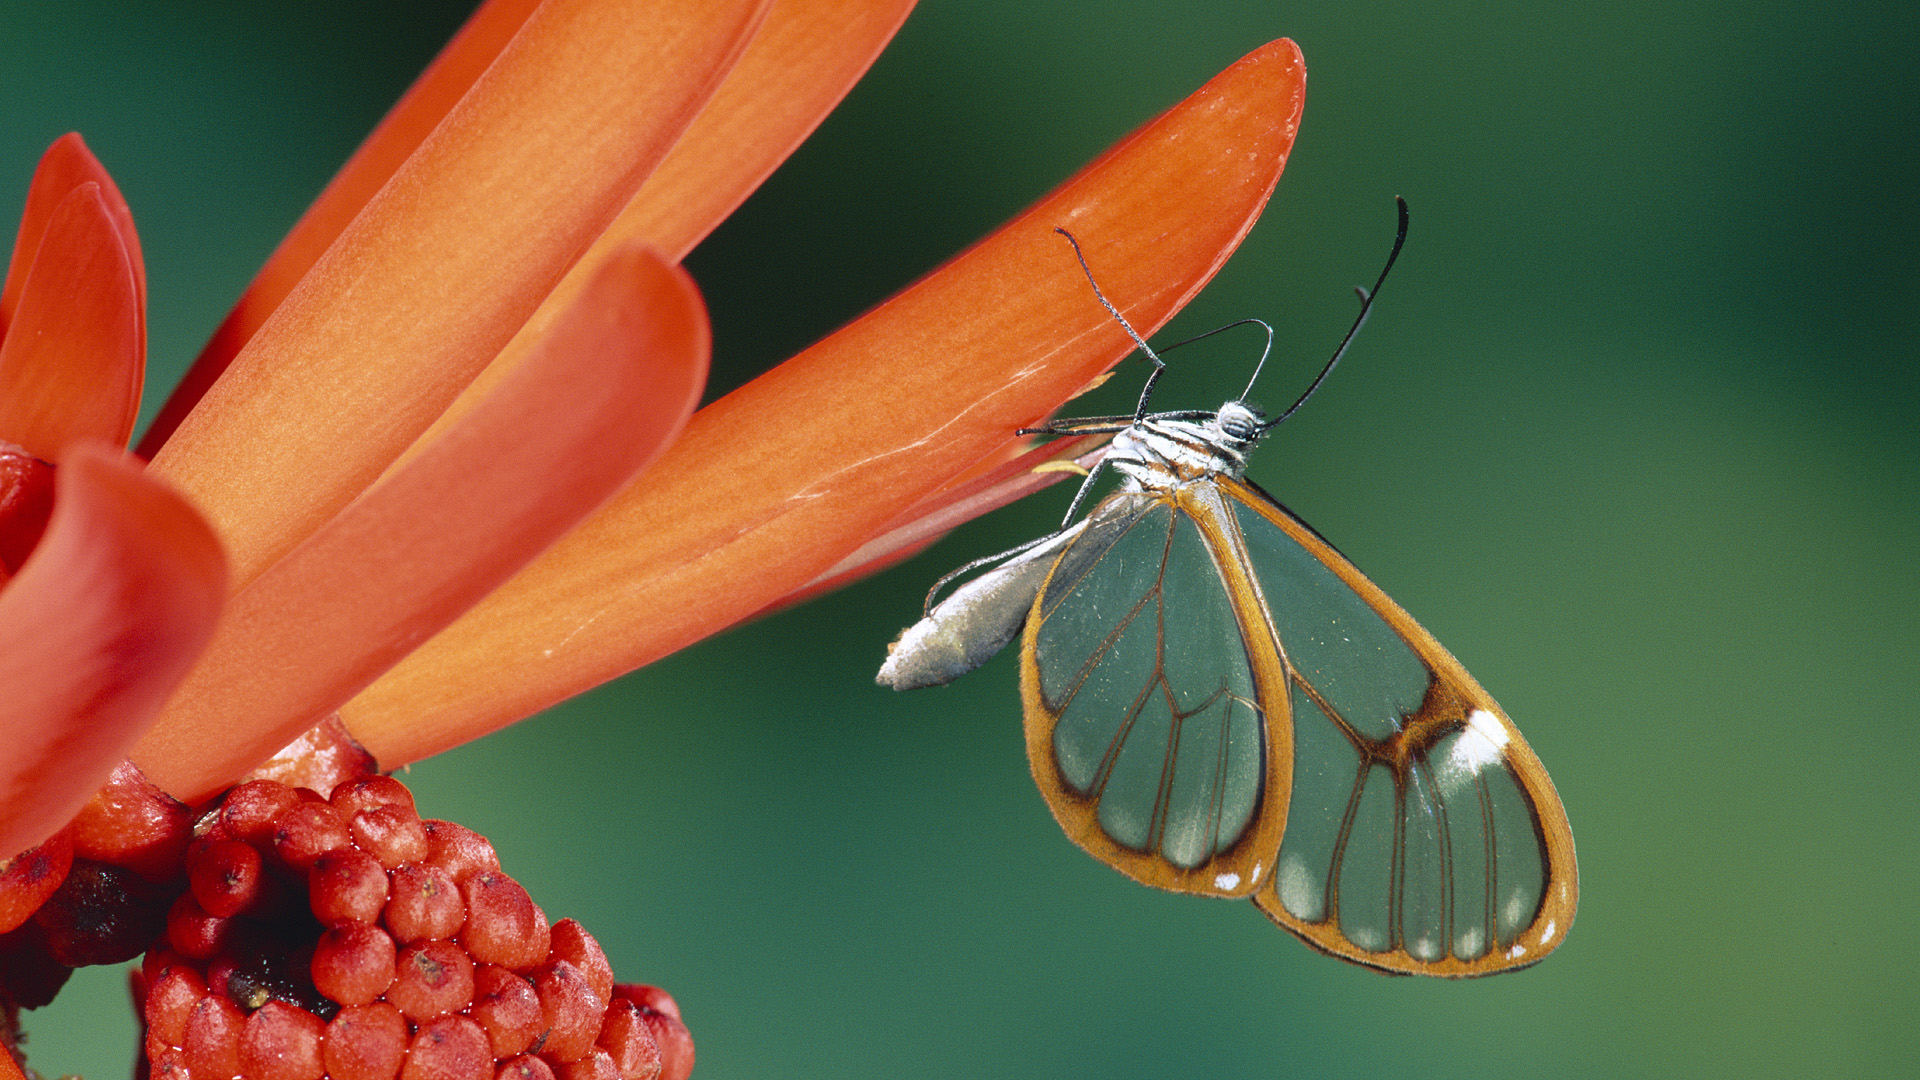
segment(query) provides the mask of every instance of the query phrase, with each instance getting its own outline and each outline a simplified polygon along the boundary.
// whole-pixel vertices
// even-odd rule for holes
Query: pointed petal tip
[[[8,332],[0,344],[0,435],[46,460],[57,461],[66,445],[80,438],[124,445],[137,418],[145,363],[141,297],[134,261],[115,222],[108,196],[95,180],[74,186],[47,217],[35,254],[17,293]]]
[[[136,291],[144,311],[145,280],[141,250],[129,207],[107,170],[96,158],[78,133],[70,132],[55,140],[42,155],[31,183],[10,259],[4,288],[0,288],[0,330],[11,324],[28,270],[38,251],[49,220],[60,203],[76,188],[85,183],[97,183],[115,228],[133,263]]]

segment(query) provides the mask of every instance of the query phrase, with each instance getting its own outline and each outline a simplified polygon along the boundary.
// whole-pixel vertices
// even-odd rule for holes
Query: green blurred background
[[[1252,473],[1332,539],[1454,651],[1514,716],[1552,772],[1578,837],[1584,901],[1569,943],[1538,969],[1469,984],[1383,978],[1311,953],[1245,905],[1176,897],[1135,886],[1072,848],[1036,797],[1022,752],[1014,669],[1006,656],[951,688],[899,695],[871,684],[884,647],[943,570],[1045,530],[1065,506],[1060,489],[965,528],[922,559],[802,608],[722,635],[507,732],[411,769],[422,809],[481,829],[552,914],[582,918],[628,978],[676,993],[699,1043],[699,1077],[1886,1076],[1920,1071],[1920,798],[1914,787],[1920,478],[1915,7],[1696,0],[1651,4],[980,2],[927,2],[847,102],[772,181],[689,260],[713,308],[719,391],[734,386],[849,319],[1005,219],[1110,143],[1267,39],[1294,36],[1312,72],[1304,131],[1267,216],[1171,333],[1260,314],[1280,330],[1264,397],[1288,400],[1334,344],[1390,242],[1394,194],[1413,204],[1413,238],[1366,335],[1314,405],[1270,439]],[[0,29],[0,214],[13,215],[37,155],[60,132],[82,130],[132,201],[151,271],[152,408],[278,237],[463,14],[461,4],[199,2],[153,5],[7,3]],[[94,970],[29,1023],[40,1069],[123,1076],[135,1043],[118,972]],[[1181,354],[1158,399],[1168,407],[1212,407],[1244,379],[1251,346],[1229,340]]]

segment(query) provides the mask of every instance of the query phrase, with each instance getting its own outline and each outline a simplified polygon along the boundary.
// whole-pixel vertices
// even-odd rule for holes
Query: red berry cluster
[[[419,818],[408,789],[388,776],[364,776],[341,783],[329,797],[267,779],[241,784],[199,820],[185,861],[187,888],[167,913],[163,943],[149,951],[134,984],[147,1027],[146,1054],[152,1080],[644,1080],[684,1080],[693,1067],[693,1043],[670,996],[654,987],[615,985],[612,969],[596,941],[572,919],[552,924],[519,884],[502,872],[489,842],[457,824]]]

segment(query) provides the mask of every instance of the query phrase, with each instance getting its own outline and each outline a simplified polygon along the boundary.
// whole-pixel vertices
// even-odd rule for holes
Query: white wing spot
[[[1450,796],[1462,790],[1485,769],[1499,762],[1509,739],[1507,730],[1497,717],[1485,710],[1475,709],[1469,716],[1465,727],[1437,769],[1437,779],[1444,792]]]
[[[1290,854],[1283,857],[1275,872],[1275,889],[1284,907],[1293,915],[1304,920],[1313,921],[1320,919],[1324,913],[1324,895],[1321,890],[1319,878],[1298,854]]]
[[[1216,876],[1213,883],[1215,888],[1224,891],[1231,891],[1238,885],[1241,879],[1237,873],[1225,872]]]
[[[1492,750],[1496,754],[1507,745],[1509,738],[1505,727],[1496,716],[1486,710],[1476,709],[1468,716],[1467,729],[1483,738]]]

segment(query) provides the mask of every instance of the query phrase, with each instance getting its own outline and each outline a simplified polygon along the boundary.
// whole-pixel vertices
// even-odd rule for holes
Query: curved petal
[[[68,821],[105,782],[206,643],[225,594],[224,560],[212,531],[181,497],[142,473],[135,459],[102,446],[76,446],[59,468],[57,502],[46,536],[0,599],[0,730],[6,732],[5,754],[0,756],[0,851],[10,855],[44,839]]]
[[[1280,40],[1249,55],[1180,105],[1127,139],[1032,209],[938,271],[825,341],[702,411],[658,465],[531,566],[341,709],[349,730],[465,724],[472,738],[728,626],[803,586],[871,538],[927,494],[1007,443],[1013,430],[1041,418],[1130,350],[1130,342],[1095,302],[1053,227],[1072,225],[1106,291],[1143,331],[1157,327],[1209,279],[1249,228],[1275,185],[1298,126],[1305,72],[1296,47]],[[388,746],[376,751],[390,768],[408,760],[412,750]]]
[[[690,278],[649,251],[629,250],[611,261],[547,338],[488,398],[407,464],[367,492],[233,598],[203,659],[131,755],[153,783],[189,803],[230,783],[312,725],[529,561],[627,482],[677,436],[699,399],[708,360],[709,338],[704,309]],[[384,762],[381,742],[355,730],[360,741]]]
[[[490,0],[480,6],[370,134],[277,247],[169,397],[141,439],[139,454],[151,458],[250,338],[351,221],[455,105],[538,6],[540,0]]]
[[[31,269],[27,272],[6,338],[0,341],[0,435],[45,460],[57,462],[63,449],[76,439],[94,439],[124,446],[137,417],[144,370],[139,288],[131,260],[99,184],[89,181],[72,190],[49,216]]]
[[[440,423],[447,423],[493,384],[571,301],[611,252],[633,242],[647,243],[677,262],[740,204],[818,125],[867,70],[912,9],[914,0],[780,0],[714,97],[617,218],[557,286],[505,350],[468,388]]]
[[[677,262],[731,213],[806,139],[865,73],[913,9],[914,0],[779,0],[741,59],[679,143],[644,184],[595,248],[606,250],[632,239],[643,239]]]
[[[505,344],[580,253],[605,228],[709,97],[761,18],[765,0],[625,0],[546,0],[457,106],[332,245],[156,455],[153,467],[196,500],[228,545],[236,586],[250,581],[365,489]]]
[[[40,160],[28,192],[9,266],[4,290],[0,290],[0,333],[11,324],[28,268],[33,264],[48,223],[57,207],[81,184],[96,183],[133,267],[144,341],[145,278],[142,254],[129,207],[114,182],[77,133],[68,133],[53,142]]]

